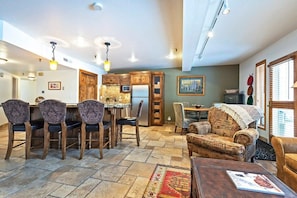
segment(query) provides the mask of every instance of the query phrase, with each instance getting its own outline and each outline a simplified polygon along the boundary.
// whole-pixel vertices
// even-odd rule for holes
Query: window
[[[295,76],[294,71],[297,71],[296,68],[297,66],[295,57],[297,53],[295,52],[291,54],[274,61],[269,64],[270,70],[270,100],[269,98],[270,117],[269,121],[270,125],[270,135],[278,136],[291,137],[297,136],[295,131],[296,125],[296,119],[295,102],[296,94],[297,90],[292,88],[292,86],[296,80],[297,76]]]
[[[266,115],[265,117],[266,109],[266,60],[264,60],[256,64],[256,79],[255,84],[256,88],[255,99],[255,105],[262,109],[264,113],[264,116],[260,119],[259,128],[265,130],[266,122]]]

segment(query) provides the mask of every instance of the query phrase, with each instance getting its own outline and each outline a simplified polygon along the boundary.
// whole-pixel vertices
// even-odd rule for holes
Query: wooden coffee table
[[[191,197],[194,198],[198,197],[202,198],[225,197],[223,198],[244,197],[250,197],[254,198],[263,197],[283,197],[277,195],[254,192],[243,190],[237,190],[234,184],[228,175],[227,176],[226,170],[232,170],[264,174],[285,193],[285,197],[297,197],[296,193],[288,187],[276,177],[261,166],[257,164],[253,163],[235,161],[231,160],[226,160],[196,157],[191,159]]]

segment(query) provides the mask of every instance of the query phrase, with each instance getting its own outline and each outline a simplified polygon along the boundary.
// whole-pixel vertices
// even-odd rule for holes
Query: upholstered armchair
[[[261,111],[254,106],[248,105],[235,106],[233,105],[225,105],[227,106],[216,108],[218,107],[212,107],[208,113],[208,121],[190,123],[189,128],[190,133],[187,134],[187,141],[189,153],[191,157],[193,152],[197,153],[199,156],[220,159],[226,159],[242,161],[249,161],[253,162],[253,159],[256,152],[256,141],[259,136],[259,134],[256,129],[256,122],[262,115]],[[248,116],[242,119],[242,115]],[[247,111],[247,113],[243,113],[243,111]]]
[[[287,185],[295,191],[297,192],[297,138],[287,137],[272,137],[272,138],[271,142],[273,147],[276,154],[276,155],[277,177],[280,179]]]

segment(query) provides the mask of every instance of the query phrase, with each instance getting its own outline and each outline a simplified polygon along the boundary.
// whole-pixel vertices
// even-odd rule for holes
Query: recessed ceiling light
[[[130,58],[129,59],[130,62],[137,62],[138,60],[135,56],[135,55],[136,54],[132,53]]]
[[[78,37],[73,42],[73,44],[79,47],[87,47],[91,45],[86,41],[86,39],[80,36]]]

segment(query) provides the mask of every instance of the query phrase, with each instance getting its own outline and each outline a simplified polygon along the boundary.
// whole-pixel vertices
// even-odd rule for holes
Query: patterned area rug
[[[188,198],[190,197],[190,193],[191,175],[190,171],[191,170],[178,167],[172,167],[158,164],[156,167],[146,188],[143,198]]]
[[[259,139],[258,139],[256,143],[256,152],[255,159],[262,160],[266,160],[275,161],[276,159],[275,152],[272,146],[269,144]]]

